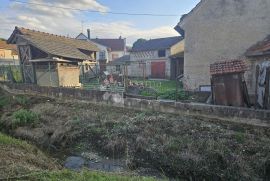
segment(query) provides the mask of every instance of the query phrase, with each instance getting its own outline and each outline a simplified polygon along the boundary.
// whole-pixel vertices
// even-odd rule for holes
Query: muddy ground
[[[19,101],[17,100],[16,96],[1,92],[7,97],[9,97],[9,103],[1,108],[1,130],[13,136],[31,141],[40,147],[49,150],[54,156],[64,160],[67,156],[74,155],[95,155],[112,160],[122,160],[130,170],[158,170],[161,175],[165,175],[171,178],[176,178],[198,180],[266,180],[270,178],[270,128],[266,127],[259,127],[242,124],[233,123],[222,120],[189,115],[184,115],[180,116],[168,114],[163,114],[155,112],[143,112],[79,102],[62,101],[38,97],[26,97]],[[37,124],[14,128],[10,125],[14,118],[13,113],[23,108],[39,114]]]

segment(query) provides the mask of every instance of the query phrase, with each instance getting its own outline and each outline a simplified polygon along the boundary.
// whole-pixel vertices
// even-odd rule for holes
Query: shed
[[[212,91],[212,95],[214,104],[220,105],[231,106],[242,107],[246,105],[249,105],[249,102],[247,90],[244,78],[244,73],[247,69],[247,67],[244,61],[242,60],[227,60],[223,61],[220,61],[210,65],[211,83]]]
[[[85,62],[95,62],[95,54],[98,50],[97,46],[88,42],[66,37],[28,29],[15,27],[15,29],[12,34],[8,40],[8,43],[16,44],[18,48],[23,78],[25,83],[32,83],[37,84],[41,86],[52,86],[56,87],[61,86],[76,87],[80,85],[79,81],[80,71],[80,66]]]

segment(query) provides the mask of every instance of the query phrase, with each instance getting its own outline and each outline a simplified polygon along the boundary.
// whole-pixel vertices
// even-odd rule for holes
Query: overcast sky
[[[64,9],[28,4],[20,3],[10,0],[0,0],[0,37],[8,38],[15,26],[23,27],[51,33],[73,37],[75,37],[83,30],[85,34],[87,28],[91,28],[91,38],[117,38],[120,36],[127,38],[128,44],[132,44],[137,38],[146,38],[146,39],[171,36],[178,36],[179,34],[173,29],[182,15],[190,11],[200,0],[18,0],[18,1],[31,3],[46,4],[51,6],[72,8],[84,10],[96,10],[101,12],[99,13],[92,13],[84,11],[76,11],[68,9]],[[138,16],[118,15],[106,13],[107,12],[119,12],[157,14],[163,14],[178,15],[176,16],[165,17],[151,16]]]

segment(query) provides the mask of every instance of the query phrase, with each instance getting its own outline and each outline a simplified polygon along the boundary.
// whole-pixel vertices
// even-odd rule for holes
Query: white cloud
[[[17,11],[21,11],[25,13],[38,15],[42,15],[54,17],[73,17],[79,12],[71,9],[89,10],[92,10],[99,11],[102,13],[106,12],[110,9],[107,7],[102,5],[95,0],[76,0],[76,2],[73,1],[75,0],[29,0],[27,5],[23,3],[13,2],[11,5],[12,8]]]
[[[65,9],[60,9],[48,7],[32,5],[27,6],[22,4],[13,3],[10,10],[2,16],[0,16],[1,27],[0,28],[0,37],[8,38],[12,32],[15,26],[23,27],[51,33],[73,37],[76,37],[81,31],[81,21],[79,17],[82,16],[82,12]],[[138,28],[133,24],[129,22],[124,21],[110,22],[112,23],[97,22],[90,22],[92,23],[84,26],[86,30],[86,28],[91,28],[91,33],[93,38],[97,37],[102,38],[117,38],[120,36],[127,38],[127,43],[131,44],[139,38],[143,38],[147,39],[171,36],[175,36],[180,35],[172,28],[174,27],[166,26],[158,27],[150,29],[142,29]],[[75,4],[73,0],[30,0],[29,2],[44,4],[51,4],[57,6],[66,7],[70,7],[80,9],[96,10],[101,12],[105,12],[109,10],[109,8],[99,3],[95,0],[77,0]],[[14,14],[18,16],[14,18]]]
[[[105,38],[113,38],[121,36],[127,38],[128,43],[130,44],[137,40],[138,38],[142,38],[149,39],[166,37],[173,36],[179,36],[179,35],[173,28],[173,27],[168,26],[164,26],[151,29],[141,29],[137,28],[132,24],[128,22],[119,22],[105,23],[95,22],[91,24],[92,36],[93,38],[97,37],[101,38],[105,36]],[[108,32],[109,29],[109,34]]]

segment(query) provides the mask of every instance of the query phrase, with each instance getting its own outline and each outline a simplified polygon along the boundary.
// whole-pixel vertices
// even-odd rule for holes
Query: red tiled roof
[[[2,49],[13,50],[17,50],[17,49],[16,45],[8,44],[7,43],[5,40],[0,40],[0,48]]]
[[[262,41],[261,41],[254,45],[250,48],[247,50],[246,55],[249,56],[257,56],[269,54],[268,55],[270,54],[270,35],[267,37]]]
[[[217,75],[230,73],[234,73],[245,72],[247,70],[247,66],[245,62],[242,60],[225,60],[227,61],[217,62],[215,63],[210,65],[210,74],[213,75]]]

